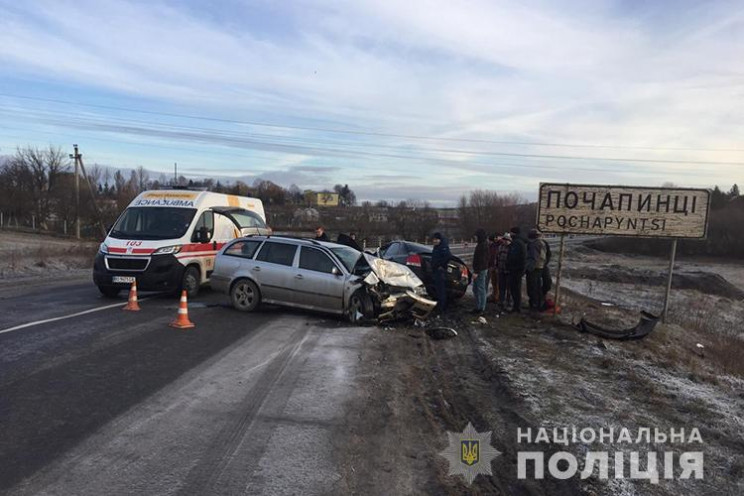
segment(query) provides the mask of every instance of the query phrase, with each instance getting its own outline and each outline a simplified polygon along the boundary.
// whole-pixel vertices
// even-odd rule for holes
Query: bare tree
[[[66,155],[62,153],[61,149],[51,146],[47,149],[42,149],[35,147],[28,146],[24,148],[17,148],[16,154],[11,161],[15,162],[16,166],[25,169],[29,172],[30,186],[30,192],[34,207],[33,211],[40,225],[45,225],[51,212],[51,205],[52,193],[57,185],[60,175],[68,169],[69,163]]]
[[[144,191],[148,188],[149,178],[149,173],[145,170],[143,166],[138,166],[134,172],[135,184],[137,193]]]

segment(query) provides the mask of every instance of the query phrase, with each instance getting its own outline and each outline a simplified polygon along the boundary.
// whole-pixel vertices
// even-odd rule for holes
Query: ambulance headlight
[[[108,254],[108,245],[105,243],[101,243],[99,247],[99,252],[103,254]]]
[[[176,254],[180,252],[182,247],[181,245],[175,245],[171,246],[168,246],[160,248],[154,251],[152,255],[155,255]]]

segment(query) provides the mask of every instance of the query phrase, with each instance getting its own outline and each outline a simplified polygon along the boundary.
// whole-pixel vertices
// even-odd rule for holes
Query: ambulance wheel
[[[120,292],[120,288],[115,287],[111,286],[98,286],[98,288],[102,295],[107,298],[113,298],[117,297]]]
[[[188,266],[185,271],[182,280],[181,289],[186,291],[188,298],[194,298],[198,294],[200,287],[200,272],[198,268],[194,266]]]
[[[230,296],[231,302],[234,308],[240,311],[247,312],[252,312],[259,306],[261,298],[260,291],[257,286],[253,281],[246,279],[240,279],[231,285]]]

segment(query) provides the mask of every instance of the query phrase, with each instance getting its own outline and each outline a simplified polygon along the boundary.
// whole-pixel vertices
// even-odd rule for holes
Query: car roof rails
[[[306,241],[312,243],[312,244],[322,246],[320,242],[319,241],[312,238],[309,238],[297,236],[281,235],[276,235],[272,234],[266,236],[268,240],[268,238],[281,238],[295,240]]]

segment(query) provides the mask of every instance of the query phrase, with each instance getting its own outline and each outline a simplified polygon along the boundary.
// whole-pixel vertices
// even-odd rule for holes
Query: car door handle
[[[299,274],[298,274],[294,277],[297,279],[304,279],[303,275]]]
[[[257,266],[256,266],[252,268],[252,270],[257,272],[261,270],[261,268]]]

